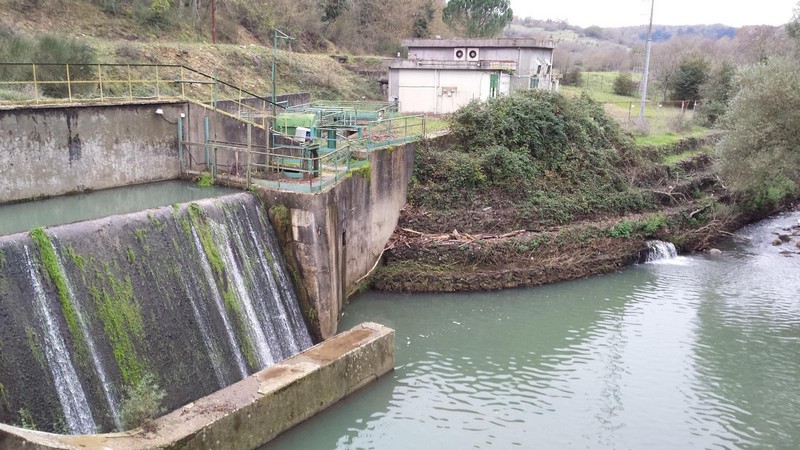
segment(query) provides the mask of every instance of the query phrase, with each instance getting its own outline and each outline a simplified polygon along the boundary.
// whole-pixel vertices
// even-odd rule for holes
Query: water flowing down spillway
[[[655,240],[645,242],[649,250],[648,251],[645,260],[647,262],[675,259],[678,255],[676,247],[672,243]]]
[[[0,416],[1,422],[72,434],[119,430],[126,390],[150,373],[167,394],[163,405],[171,410],[240,380],[254,372],[304,350],[312,345],[278,240],[258,200],[249,193],[243,193],[207,200],[50,228],[42,232],[0,236]]]

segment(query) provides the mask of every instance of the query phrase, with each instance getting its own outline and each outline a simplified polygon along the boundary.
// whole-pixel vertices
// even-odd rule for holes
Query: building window
[[[534,76],[530,78],[530,89],[534,89],[538,88],[539,82],[539,78],[538,76]]]

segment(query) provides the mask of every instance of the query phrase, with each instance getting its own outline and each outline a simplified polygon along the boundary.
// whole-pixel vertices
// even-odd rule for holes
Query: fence
[[[272,116],[267,113],[267,106],[272,104],[271,100],[220,80],[214,75],[209,75],[182,65],[148,64],[76,64],[26,63],[0,63],[0,104],[24,104],[132,101],[152,100],[163,101],[178,100],[189,101],[208,108],[216,108],[221,103],[225,102],[225,107],[221,112],[266,129],[266,119]]]
[[[671,132],[676,132],[690,127],[695,117],[696,110],[702,105],[702,101],[669,101],[663,102],[647,101],[645,105],[644,122],[639,121],[641,103],[637,99],[626,102],[604,102],[606,111],[621,123],[632,128],[636,128],[640,132],[645,131],[637,128],[646,127],[648,132],[652,133]]]

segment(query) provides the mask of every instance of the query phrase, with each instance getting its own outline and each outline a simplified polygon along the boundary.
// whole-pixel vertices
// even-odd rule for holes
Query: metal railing
[[[321,152],[326,153],[348,145],[354,150],[369,151],[407,143],[423,139],[426,135],[427,117],[423,115],[409,115],[369,121],[365,124],[357,125],[347,125],[337,124],[314,126],[311,130],[311,141],[320,147]],[[283,146],[287,142],[297,138],[278,131],[273,131],[272,147]],[[304,145],[297,141],[294,145],[298,147]]]
[[[300,192],[319,192],[331,187],[347,176],[349,170],[357,166],[362,162],[351,160],[351,146],[342,146],[332,151],[321,153],[319,146],[312,141],[302,142],[287,139],[283,144],[270,147],[253,143],[252,127],[248,127],[247,143],[236,143],[211,140],[204,142],[181,141],[179,152],[182,168],[189,172],[209,172],[214,180],[221,176],[243,178],[247,186],[255,184],[276,189]]]
[[[160,64],[67,64],[45,63],[0,63],[0,105],[31,104],[49,104],[87,102],[139,101],[148,100],[165,101],[176,100],[189,101],[208,108],[218,108],[224,114],[232,116],[266,129],[266,119],[270,117],[268,106],[273,104],[271,100],[199,71],[182,65]]]
[[[401,116],[388,119],[372,121],[367,125],[363,139],[364,147],[367,151],[406,143],[422,139],[426,134],[426,124],[427,119],[425,115],[412,115],[408,116]]]

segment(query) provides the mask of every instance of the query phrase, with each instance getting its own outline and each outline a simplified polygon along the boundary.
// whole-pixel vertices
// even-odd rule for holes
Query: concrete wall
[[[81,436],[65,436],[27,430],[0,424],[0,449],[74,449],[97,450],[111,448],[122,450],[161,448],[184,449],[246,449],[260,447],[282,433],[388,372],[394,368],[394,331],[379,324],[365,323],[241,381],[190,404],[156,420],[148,430],[138,429],[123,433]]]
[[[445,114],[454,112],[471,101],[476,99],[484,101],[489,98],[490,92],[491,71],[464,70],[424,69],[405,70],[401,69],[394,69],[393,76],[396,92],[390,92],[390,97],[399,96],[399,112],[404,113],[422,113]],[[510,90],[510,76],[506,74],[500,74],[501,78],[500,87],[500,94],[508,94]]]
[[[80,191],[101,189],[176,178],[180,177],[177,137],[177,121],[182,112],[186,117],[185,141],[204,143],[204,116],[209,116],[211,138],[215,140],[246,143],[246,126],[237,120],[192,104],[182,103],[138,102],[122,104],[13,107],[0,109],[0,186],[0,203],[60,195]],[[286,102],[289,106],[310,102],[309,93],[278,95],[278,102]],[[205,149],[201,146],[191,146],[193,161],[205,163]],[[235,159],[235,153],[219,152],[219,165],[230,165]],[[267,141],[264,131],[253,130],[254,145],[265,145]],[[228,102],[220,102],[219,109],[233,111],[234,107]],[[260,108],[264,101],[244,101]],[[193,170],[205,170],[205,165],[194,165]],[[156,109],[161,109],[164,115],[156,115]]]
[[[177,178],[179,174],[177,154],[177,126],[164,119],[173,121],[188,108],[181,104],[149,104],[138,104],[86,106],[30,107],[0,110],[0,203],[63,194],[78,191],[100,189],[160,180]],[[163,117],[154,113],[160,107],[164,112]]]
[[[357,288],[359,280],[370,271],[381,254],[396,226],[401,209],[406,203],[408,183],[412,174],[416,142],[395,148],[371,151],[368,158],[372,170],[368,179],[358,172],[326,192],[312,194],[303,194],[259,188],[259,194],[268,206],[282,205],[288,208],[291,222],[290,236],[285,236],[284,247],[289,255],[289,265],[296,261],[302,283],[298,287],[302,305],[304,293],[309,304],[303,306],[305,312],[309,306],[314,309],[318,338],[328,338],[334,334],[347,296]],[[281,224],[276,224],[280,234]]]

